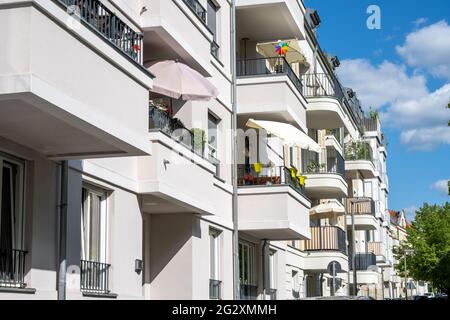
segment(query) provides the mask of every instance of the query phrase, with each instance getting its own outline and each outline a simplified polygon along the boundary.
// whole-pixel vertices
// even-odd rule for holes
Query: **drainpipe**
[[[232,183],[233,187],[232,208],[233,232],[233,295],[235,300],[240,300],[239,279],[239,244],[238,221],[238,208],[237,167],[237,99],[236,76],[236,0],[231,0],[231,64],[232,86]]]
[[[60,184],[60,203],[59,208],[60,214],[59,221],[60,219],[59,230],[59,261],[58,284],[58,300],[66,300],[66,280],[67,260],[66,262],[67,254],[67,209],[68,187],[68,160],[61,161]]]
[[[263,300],[266,300],[267,288],[269,284],[270,287],[270,283],[267,281],[270,276],[268,273],[268,270],[266,264],[266,254],[269,243],[267,240],[263,240],[262,242],[261,251],[262,261],[263,289]]]

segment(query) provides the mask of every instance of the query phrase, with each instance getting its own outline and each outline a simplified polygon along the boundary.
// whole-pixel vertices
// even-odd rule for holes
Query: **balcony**
[[[165,111],[151,105],[149,112],[149,122],[150,130],[148,137],[152,144],[152,156],[137,158],[138,166],[139,192],[143,195],[143,211],[151,213],[174,213],[187,212],[207,215],[211,215],[222,209],[214,205],[214,201],[219,201],[214,184],[214,177],[218,170],[219,163],[210,161],[211,157],[205,154],[205,141],[204,132],[199,129],[187,129],[179,119],[173,118]]]
[[[306,131],[306,102],[302,95],[302,84],[300,80],[296,75],[287,61],[282,57],[273,57],[271,58],[263,58],[239,60],[237,63],[237,71],[238,83],[237,94],[239,103],[238,112],[240,117],[245,116],[250,118],[257,114],[258,119],[263,120],[285,122],[295,125]]]
[[[369,270],[371,266],[376,266],[376,255],[373,253],[357,253],[355,256],[355,267],[357,271],[365,271]],[[353,270],[353,263],[351,259],[349,259],[350,270]]]
[[[109,282],[110,277],[109,272],[110,268],[110,264],[102,263],[91,261],[81,260],[80,266],[81,270],[81,281],[80,288],[84,295],[110,295]]]
[[[378,226],[378,221],[375,216],[375,203],[373,199],[367,198],[346,198],[347,220],[347,227],[351,229],[351,215],[355,216],[354,217],[355,230],[376,230]]]
[[[240,299],[243,300],[256,300],[258,296],[257,289],[259,288],[255,285],[251,285],[241,284],[240,287]]]
[[[145,60],[152,61],[172,59],[179,59],[206,76],[210,76],[212,71],[210,66],[211,54],[214,54],[217,47],[214,44],[214,35],[207,25],[207,11],[198,0],[141,0],[141,6],[145,6],[148,10],[144,12],[140,16],[145,37],[144,36]]]
[[[24,279],[25,275],[25,257],[27,252],[22,250],[18,250],[0,249],[0,288],[8,288],[23,289],[27,286]]]
[[[53,0],[61,5],[66,11],[70,11],[78,15],[82,22],[91,28],[95,32],[97,32],[125,55],[142,66],[143,60],[142,52],[143,44],[143,34],[134,30],[118,17],[99,0]]]
[[[327,129],[325,132],[325,146],[334,148],[340,155],[344,155],[343,148],[344,145],[343,138],[341,131],[341,129]]]
[[[336,150],[329,148],[324,148],[321,154],[306,150],[302,150],[302,170],[306,177],[305,188],[306,186],[306,194],[309,198],[316,199],[341,198],[347,196],[347,184],[344,178],[345,170],[345,165],[342,157]]]
[[[209,295],[211,300],[220,300],[222,299],[221,290],[222,285],[222,281],[210,279],[209,286]]]
[[[301,78],[303,85],[303,94],[308,100],[307,116],[308,126],[313,129],[331,129],[343,127],[349,127],[349,123],[346,120],[345,112],[342,103],[344,96],[340,85],[335,78],[330,77],[328,74],[320,73],[304,74]]]
[[[361,177],[358,172],[362,175],[362,178],[367,179],[371,179],[376,177],[376,169],[374,165],[373,153],[371,147],[368,143],[364,142],[351,142],[346,144],[345,145],[345,158],[346,162],[345,164],[346,176],[351,179],[357,179]]]
[[[303,40],[305,39],[304,18],[306,10],[302,2],[295,0],[236,0],[237,10],[236,14],[237,22],[237,39],[248,38],[258,40],[262,40],[273,39],[273,40],[289,38]],[[280,24],[280,18],[284,22]]]
[[[367,245],[367,251],[375,254],[377,263],[384,263],[386,262],[385,251],[385,247],[384,243],[380,242],[368,242]]]
[[[296,175],[289,169],[283,166],[262,167],[257,170],[254,166],[247,166],[241,165],[238,169],[238,206],[240,214],[239,217],[239,230],[250,234],[260,239],[277,240],[287,240],[304,239],[309,238],[310,234],[309,223],[309,215],[310,203],[304,194],[304,189]]]
[[[311,227],[311,239],[304,242],[304,250],[308,253],[307,258],[305,261],[305,269],[326,272],[328,265],[331,261],[338,261],[344,270],[347,270],[348,261],[346,253],[346,235],[345,231],[338,227],[332,226],[326,226],[322,227]]]
[[[0,8],[0,26],[3,31],[0,35],[0,42],[9,44],[0,53],[0,136],[34,150],[52,159],[79,159],[121,156],[137,156],[151,153],[151,146],[146,136],[148,125],[147,113],[148,91],[152,85],[152,75],[140,65],[139,44],[141,40],[139,32],[126,25],[121,19],[105,9],[98,1],[80,1],[81,10],[74,9],[75,15],[68,15],[65,0],[16,2]],[[75,29],[70,23],[81,15],[81,22]],[[93,17],[93,8],[99,9]]]

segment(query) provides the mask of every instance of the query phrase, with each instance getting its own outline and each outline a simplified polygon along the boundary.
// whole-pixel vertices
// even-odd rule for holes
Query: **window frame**
[[[81,217],[81,260],[90,261],[101,263],[108,263],[108,246],[109,224],[108,204],[109,192],[106,190],[88,183],[84,182],[82,186]],[[90,230],[90,225],[88,225],[89,229],[84,230],[85,220],[90,224],[91,220],[90,202],[88,196],[85,200],[84,193],[86,189],[87,196],[92,195],[98,196],[100,200],[99,204],[100,208],[99,213],[99,248],[97,248],[97,259],[91,260],[91,244],[86,245],[86,237],[89,236]],[[89,212],[89,216],[85,219],[85,212]],[[85,252],[87,248],[89,251]]]
[[[10,169],[11,174],[10,178],[11,194],[12,199],[10,199],[13,209],[11,212],[11,245],[13,250],[24,250],[24,240],[25,234],[24,230],[25,226],[25,213],[24,209],[25,191],[26,165],[25,161],[8,154],[0,152],[0,218],[1,216],[1,212],[3,188],[3,172],[4,164],[5,162]],[[15,166],[17,170],[17,177],[13,176]],[[1,231],[1,217],[0,219],[0,233]],[[13,182],[15,178],[17,181]]]

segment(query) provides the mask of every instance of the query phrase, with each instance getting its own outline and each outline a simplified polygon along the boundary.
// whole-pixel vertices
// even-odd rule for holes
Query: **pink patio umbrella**
[[[158,62],[147,68],[151,73],[155,75],[152,91],[176,99],[203,101],[207,101],[218,96],[218,90],[211,82],[195,70],[184,64],[177,61],[169,60]]]

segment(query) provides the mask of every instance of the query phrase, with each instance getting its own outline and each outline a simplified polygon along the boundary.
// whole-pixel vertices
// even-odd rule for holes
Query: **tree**
[[[416,280],[431,282],[433,287],[450,295],[450,202],[443,205],[429,205],[425,203],[416,213],[416,217],[411,226],[407,228],[407,240],[400,245],[394,252],[396,257],[399,262],[396,266],[400,276],[404,277],[404,255],[406,249],[412,249],[412,253],[407,254],[407,272],[408,276]]]

